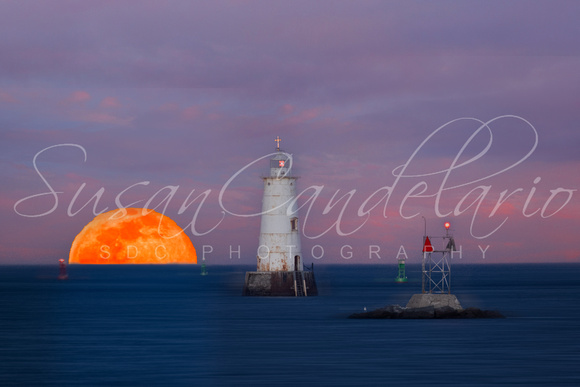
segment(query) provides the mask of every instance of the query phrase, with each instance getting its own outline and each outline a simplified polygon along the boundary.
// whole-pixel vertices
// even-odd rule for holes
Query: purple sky
[[[462,246],[461,263],[580,262],[580,252],[574,231],[580,230],[580,86],[579,3],[575,1],[394,1],[261,1],[0,1],[0,179],[0,263],[52,263],[68,254],[73,239],[94,216],[93,202],[79,210],[100,188],[104,190],[96,211],[115,208],[118,194],[123,206],[141,200],[135,206],[168,204],[165,213],[186,229],[201,259],[203,246],[214,251],[205,255],[208,264],[255,264],[260,218],[232,215],[260,212],[263,174],[267,172],[267,161],[245,169],[219,197],[225,183],[244,166],[275,150],[274,137],[283,137],[282,148],[294,155],[300,195],[305,263],[394,263],[402,244],[411,263],[418,263],[425,216],[429,234],[443,235],[443,221],[450,220],[457,244]],[[58,204],[52,195],[20,200],[49,191],[34,168],[33,159],[42,149],[61,144],[37,155],[37,168],[58,195]],[[193,197],[208,191],[202,206],[199,199],[180,214],[180,207],[193,189]],[[169,186],[179,186],[171,200],[163,202]],[[69,203],[83,184],[83,188],[69,215]]]

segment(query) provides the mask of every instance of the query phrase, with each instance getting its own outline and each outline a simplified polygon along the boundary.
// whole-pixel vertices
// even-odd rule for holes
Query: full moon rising
[[[114,210],[99,215],[86,225],[74,240],[70,252],[69,263],[90,264],[138,264],[197,263],[196,251],[190,239],[176,223],[168,217],[151,210],[136,208],[127,208]]]

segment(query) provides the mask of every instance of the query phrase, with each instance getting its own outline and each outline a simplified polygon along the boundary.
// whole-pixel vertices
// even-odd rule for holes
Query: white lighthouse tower
[[[270,160],[269,176],[263,177],[264,187],[259,245],[257,257],[257,267],[259,272],[280,271],[302,271],[301,249],[298,216],[295,203],[296,195],[296,177],[292,175],[292,156],[280,150],[279,145],[280,140],[277,136],[277,152]]]
[[[246,272],[246,281],[244,291],[244,295],[283,296],[309,296],[316,295],[317,291],[312,270],[304,270],[301,248],[299,222],[296,201],[296,183],[297,177],[292,174],[293,160],[292,155],[281,150],[280,145],[281,140],[278,136],[275,140],[277,144],[274,156],[270,159],[269,171],[268,175],[263,177],[264,188],[260,234],[257,252],[257,272]]]

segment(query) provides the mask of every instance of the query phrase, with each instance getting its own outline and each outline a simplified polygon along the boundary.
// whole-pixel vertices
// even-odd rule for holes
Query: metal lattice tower
[[[442,239],[446,247],[442,250],[435,250],[431,244],[429,237],[425,235],[424,240],[422,268],[422,293],[444,293],[451,294],[451,275],[449,259],[453,251],[455,251],[455,243],[452,235],[449,234],[450,223],[445,222],[446,234],[444,237],[430,237],[433,239]]]

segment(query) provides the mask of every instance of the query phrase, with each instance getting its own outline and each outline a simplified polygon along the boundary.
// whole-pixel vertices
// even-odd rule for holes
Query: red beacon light
[[[444,225],[444,226],[446,229],[447,231],[450,227],[450,223],[449,222],[445,222]]]

